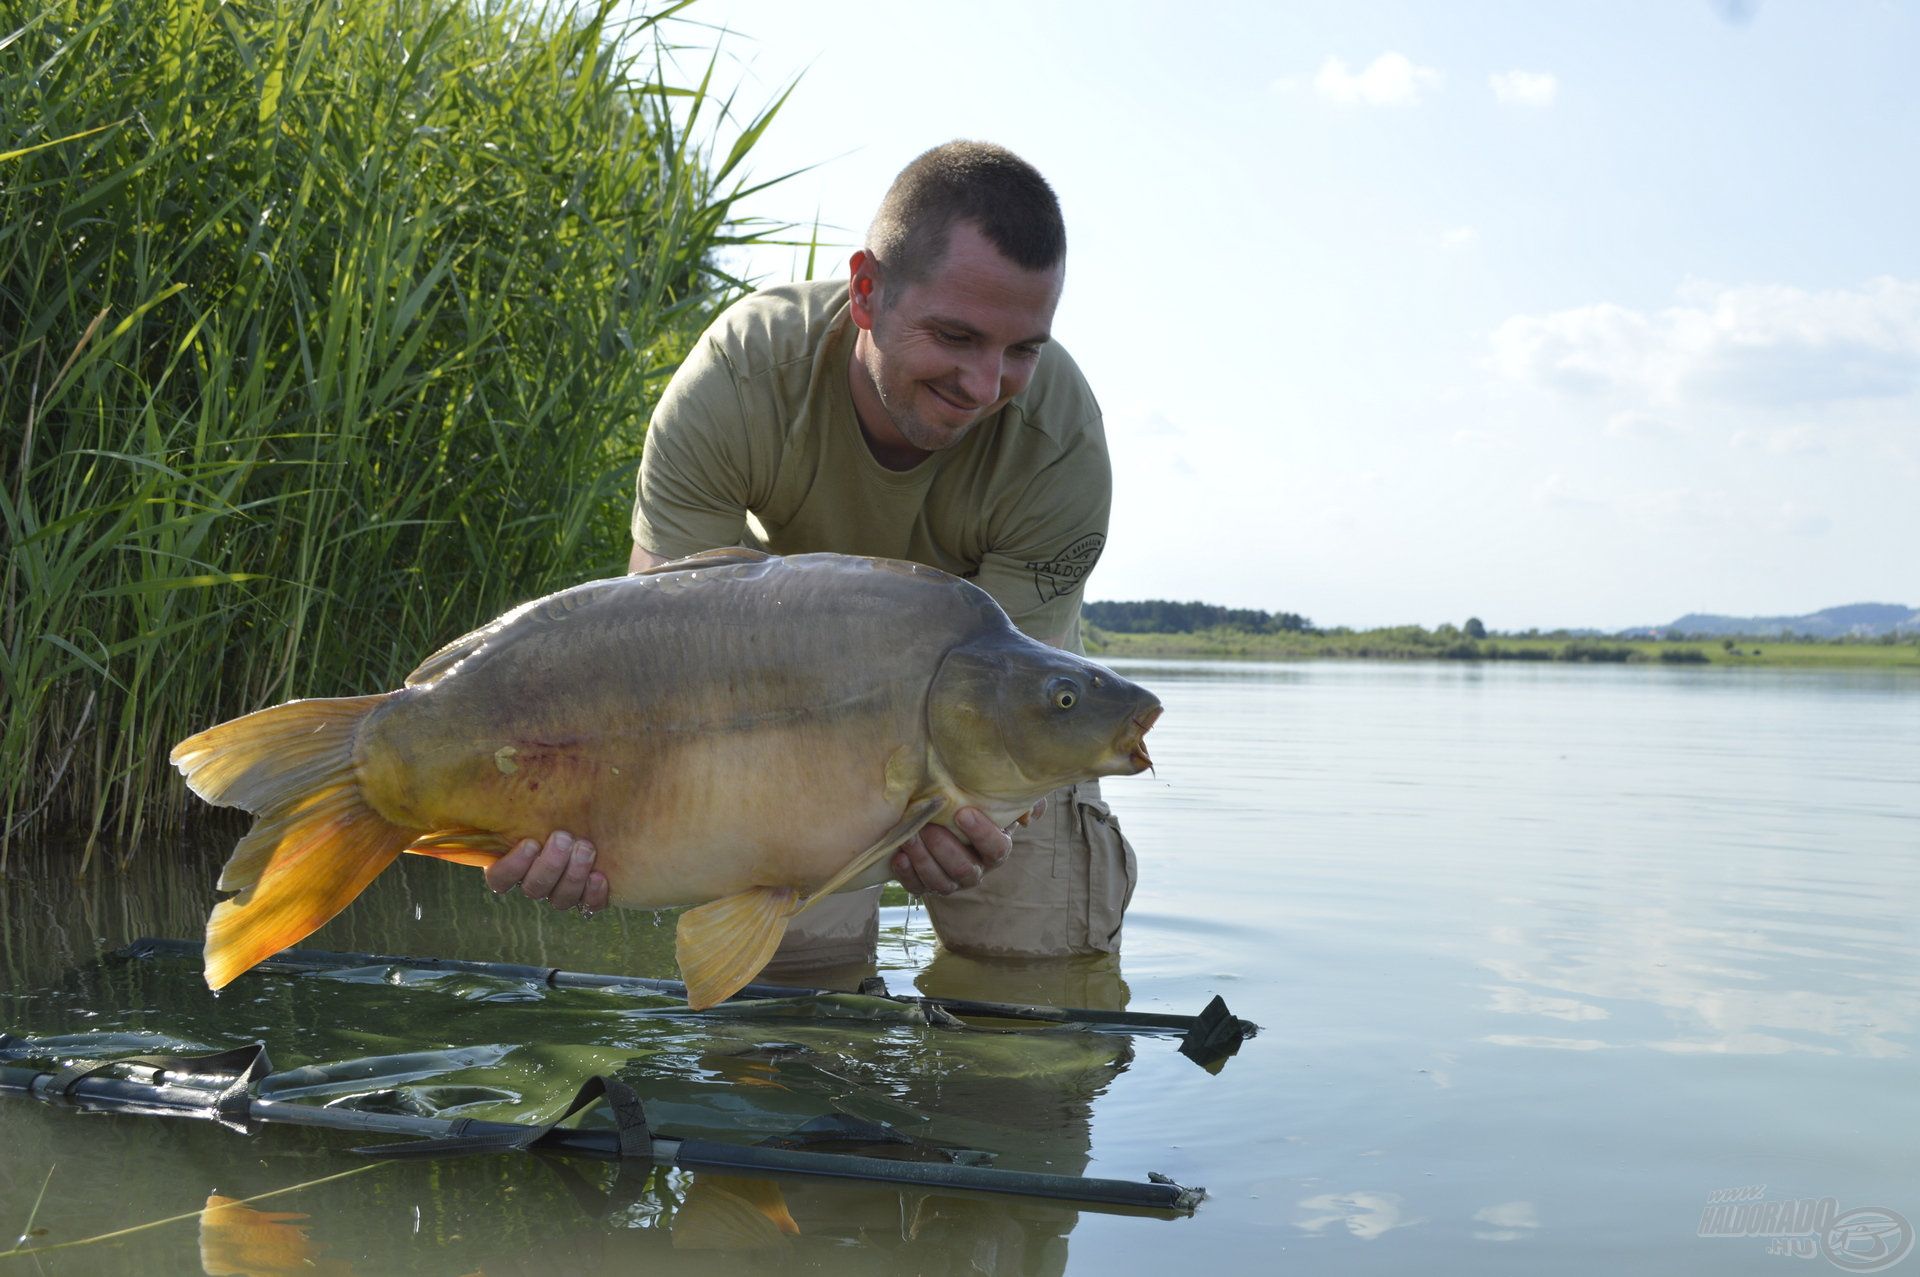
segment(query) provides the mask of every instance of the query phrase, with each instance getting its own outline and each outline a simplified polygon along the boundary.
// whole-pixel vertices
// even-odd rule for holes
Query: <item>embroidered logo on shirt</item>
[[[1026,567],[1033,572],[1036,589],[1043,604],[1078,588],[1096,564],[1104,545],[1104,534],[1090,534],[1074,541],[1051,559],[1026,563]]]

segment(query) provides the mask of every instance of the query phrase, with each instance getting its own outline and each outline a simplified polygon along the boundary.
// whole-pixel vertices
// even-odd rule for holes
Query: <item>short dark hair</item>
[[[1030,271],[1048,270],[1063,261],[1066,249],[1065,226],[1056,194],[1038,171],[1006,148],[987,142],[956,140],[926,151],[904,168],[890,187],[868,231],[866,248],[884,270],[904,283],[926,279],[944,257],[955,222],[973,222],[998,251],[1017,266]]]

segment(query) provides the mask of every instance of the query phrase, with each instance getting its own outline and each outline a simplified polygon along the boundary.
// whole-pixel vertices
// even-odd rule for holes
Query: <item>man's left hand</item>
[[[1042,799],[1034,808],[1003,830],[979,808],[965,807],[955,816],[955,829],[930,824],[901,847],[892,857],[891,868],[907,891],[916,895],[946,895],[978,884],[988,872],[1002,863],[1012,850],[1011,829],[1045,813],[1046,799]]]

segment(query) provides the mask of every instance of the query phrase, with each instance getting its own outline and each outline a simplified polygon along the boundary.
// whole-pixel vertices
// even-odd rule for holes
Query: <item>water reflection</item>
[[[1903,906],[1890,899],[1856,907],[1852,918],[1824,923],[1804,912],[1790,925],[1711,926],[1682,920],[1682,904],[1588,916],[1576,934],[1559,917],[1530,927],[1503,926],[1482,966],[1507,984],[1493,987],[1489,1009],[1499,1014],[1592,1022],[1612,1019],[1606,1004],[1659,1010],[1663,1024],[1637,1015],[1603,1042],[1677,1054],[1845,1054],[1887,1059],[1907,1057],[1920,1019],[1920,998],[1909,975],[1888,966],[1892,954],[1912,947]],[[1866,880],[1873,872],[1870,856],[1833,871]],[[1536,1036],[1493,1033],[1488,1042],[1536,1044]],[[1720,908],[1737,910],[1741,892],[1720,887]],[[1674,883],[1670,891],[1711,890],[1706,884]],[[1549,904],[1536,910],[1542,916],[1563,912]],[[1808,943],[1809,932],[1824,933],[1822,943]]]
[[[1545,996],[1510,986],[1492,987],[1489,1009],[1504,1014],[1536,1015],[1570,1021],[1603,1020],[1610,1014],[1606,1009],[1571,998]]]
[[[1400,1196],[1392,1193],[1357,1191],[1346,1193],[1320,1195],[1302,1200],[1299,1204],[1302,1209],[1321,1213],[1296,1221],[1296,1226],[1307,1233],[1318,1233],[1335,1225],[1342,1225],[1348,1234],[1362,1241],[1373,1241],[1391,1231],[1428,1222],[1427,1217],[1411,1217],[1406,1214]]]
[[[978,958],[935,948],[925,966],[915,974],[914,983],[923,995],[932,997],[983,998],[1006,1003],[1126,1011],[1132,993],[1122,974],[1120,954],[1087,955],[1062,959],[1036,960]]]
[[[998,1166],[1078,1175],[1090,1165],[1093,1106],[1135,1058],[1130,1038],[1068,1028],[931,1029],[895,1003],[852,995],[690,1015],[675,997],[555,988],[509,975],[422,970],[379,960],[301,975],[252,972],[218,995],[207,992],[191,959],[85,960],[30,982],[74,950],[22,957],[7,991],[5,1027],[34,1032],[35,1054],[211,1050],[256,1037],[270,1043],[277,1071],[260,1086],[262,1096],[369,1112],[538,1123],[554,1118],[585,1076],[615,1072],[643,1095],[654,1127],[672,1135],[749,1141],[786,1132],[829,1110],[848,1113],[951,1148],[991,1150]],[[773,1180],[556,1164],[517,1154],[446,1163],[430,1180],[401,1165],[370,1172],[381,1185],[407,1184],[398,1215],[391,1188],[309,1189],[274,1211],[245,1204],[249,1193],[284,1188],[233,1168],[190,1123],[97,1119],[19,1105],[0,1107],[0,1129],[25,1165],[132,1168],[120,1195],[69,1200],[49,1217],[48,1245],[179,1212],[171,1192],[197,1175],[176,1161],[221,1163],[217,1195],[200,1212],[199,1256],[206,1272],[350,1271],[341,1256],[373,1255],[362,1271],[551,1272],[557,1260],[585,1272],[672,1254],[679,1265],[738,1252],[790,1255],[842,1269],[1063,1272],[1080,1212],[1056,1204],[801,1180]],[[916,977],[926,994],[1124,1009],[1129,993],[1116,958],[1053,963],[996,962],[938,953]],[[429,930],[455,909],[498,930],[463,929],[465,953],[549,962],[556,949],[527,943],[527,915],[402,875],[356,927],[403,921]],[[341,1140],[277,1126],[255,1134],[245,1159],[266,1166],[297,1146],[308,1159],[296,1180],[353,1163]],[[110,1244],[68,1271],[152,1271],[146,1257]],[[138,930],[197,927],[199,917],[161,919],[150,908],[135,919]],[[423,1263],[422,1230],[449,1243]],[[831,1149],[885,1156],[899,1147]],[[63,1251],[40,1257],[55,1272]]]
[[[1541,1227],[1535,1205],[1526,1201],[1512,1201],[1491,1206],[1474,1213],[1473,1220],[1492,1226],[1487,1230],[1477,1230],[1472,1234],[1478,1241],[1509,1242],[1519,1240]]]
[[[208,1196],[199,1221],[200,1264],[207,1277],[354,1277],[355,1270],[347,1261],[325,1257],[326,1247],[309,1238],[306,1213],[259,1210],[216,1192]]]
[[[682,1199],[672,1230],[672,1244],[679,1250],[792,1250],[792,1238],[801,1234],[778,1184],[769,1180],[723,1175],[697,1174]]]

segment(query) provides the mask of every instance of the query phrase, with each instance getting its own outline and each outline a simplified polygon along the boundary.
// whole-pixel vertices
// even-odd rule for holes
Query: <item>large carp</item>
[[[734,548],[691,557],[631,576],[579,585],[522,606],[431,655],[397,691],[369,696],[294,701],[221,724],[179,743],[169,756],[199,796],[258,816],[222,871],[218,889],[239,894],[216,905],[206,930],[205,977],[214,989],[330,920],[403,851],[484,867],[522,839],[565,829],[592,840],[614,905],[643,908],[701,904],[680,917],[676,956],[695,1007],[726,999],[765,965],[795,914],[823,895],[885,881],[890,853],[919,829],[975,805],[1005,825],[1058,786],[1147,768],[1143,737],[1161,710],[1155,696],[1100,666],[1022,635],[986,591],[932,567],[825,553],[782,558]]]

